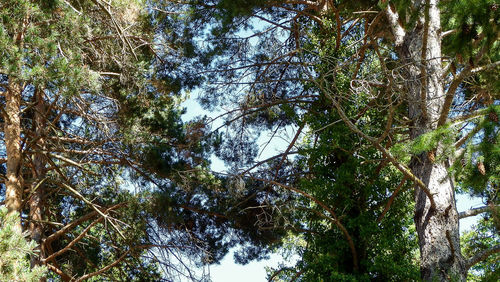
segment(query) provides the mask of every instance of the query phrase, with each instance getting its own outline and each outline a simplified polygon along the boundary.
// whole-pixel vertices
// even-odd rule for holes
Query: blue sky
[[[213,282],[263,282],[267,281],[265,267],[275,267],[280,263],[285,263],[284,258],[278,254],[271,255],[270,259],[261,261],[254,261],[246,265],[239,265],[234,263],[232,251],[221,261],[220,265],[214,265],[209,267],[210,276]],[[207,112],[196,102],[195,98],[198,93],[194,92],[189,99],[187,99],[182,105],[187,108],[187,113],[183,116],[183,120],[187,121],[199,115],[206,115],[210,117],[218,116],[221,112]],[[473,208],[484,206],[480,198],[471,198],[466,195],[457,195],[457,206],[458,212],[464,211]],[[264,159],[270,156],[277,150],[289,143],[285,142],[282,144],[274,142],[261,154],[260,158]],[[460,227],[461,233],[471,229],[472,225],[477,221],[479,216],[465,218],[460,221]],[[212,161],[212,170],[221,172],[225,170],[224,163],[213,156]],[[221,119],[212,126],[215,128],[222,124]],[[288,265],[293,265],[294,260],[285,262]],[[259,140],[265,140],[265,135]]]

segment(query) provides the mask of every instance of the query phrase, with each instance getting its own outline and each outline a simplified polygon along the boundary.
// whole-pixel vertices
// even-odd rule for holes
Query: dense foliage
[[[425,197],[432,198],[432,193],[425,189],[437,189],[443,181],[430,182],[425,173],[438,164],[455,179],[449,182],[452,191],[483,197],[486,204],[481,210],[492,214],[498,203],[498,100],[498,30],[499,10],[495,1],[473,1],[301,1],[185,1],[181,3],[158,3],[160,19],[167,28],[166,39],[186,47],[184,51],[190,59],[184,63],[195,72],[187,73],[187,81],[203,82],[199,100],[208,110],[222,110],[223,127],[214,127],[212,135],[221,134],[222,142],[215,153],[229,166],[229,179],[242,179],[247,185],[239,185],[240,181],[228,181],[223,189],[229,194],[244,187],[250,196],[259,195],[260,200],[255,204],[257,222],[249,221],[263,230],[286,230],[281,240],[268,242],[272,248],[299,237],[296,250],[302,257],[294,268],[282,268],[270,276],[274,279],[335,280],[350,279],[417,280],[417,234],[411,221],[413,209],[416,220],[425,209]],[[475,265],[475,254],[486,252],[493,261],[498,257],[498,229],[491,224],[475,231],[492,240],[473,251],[465,251],[473,240],[463,243],[464,253],[469,259],[458,268]],[[452,241],[458,242],[458,224],[455,223],[454,240],[443,231],[442,240],[456,260],[465,260]],[[434,83],[432,76],[443,77],[436,83],[443,93],[442,97],[432,97],[437,92],[424,88]],[[440,63],[421,50],[426,43],[428,50],[439,52]],[[207,208],[217,206],[211,195],[198,204]],[[274,155],[264,148],[282,143],[283,149]],[[164,16],[181,10],[179,17]],[[454,196],[450,197],[450,205],[455,210]],[[445,271],[454,271],[443,261]],[[439,43],[433,42],[435,33],[439,35]],[[425,240],[423,224],[420,240]],[[426,275],[434,270],[423,270],[422,276]],[[216,125],[218,120],[206,120]],[[484,273],[492,272],[486,267]]]
[[[235,259],[240,263],[266,258],[270,251],[286,250],[301,257],[294,265],[271,270],[269,280],[332,281],[394,281],[463,279],[486,280],[498,277],[500,157],[499,11],[495,0],[444,1],[218,0],[152,1],[120,0],[10,0],[0,3],[0,47],[1,135],[0,150],[2,177],[0,199],[7,209],[0,235],[19,247],[19,264],[1,261],[2,275],[15,275],[29,266],[44,265],[50,270],[47,278],[64,280],[155,281],[166,279],[204,279],[205,273],[190,270],[219,262],[232,247],[239,246]],[[197,117],[185,123],[180,118],[188,110],[179,106],[192,90],[206,110],[221,113],[216,117]],[[458,214],[456,209],[455,192],[483,198],[485,206]],[[484,213],[475,229],[461,237],[458,231],[458,219]],[[226,163],[227,172],[210,172],[210,156],[214,154]],[[34,279],[43,274],[39,267],[25,273]],[[34,243],[25,243],[23,229]]]
[[[38,281],[46,273],[46,268],[41,266],[30,267],[30,257],[33,253],[36,243],[26,241],[24,237],[20,236],[14,230],[14,222],[17,220],[16,215],[11,215],[7,216],[7,209],[1,206],[0,211],[0,280],[5,281]]]
[[[177,241],[170,244],[169,239],[178,235],[167,229],[161,229],[154,221],[156,215],[151,204],[154,200],[154,178],[158,175],[165,179],[174,179],[176,172],[194,168],[203,161],[204,150],[200,148],[196,132],[190,135],[180,119],[182,111],[178,106],[178,96],[167,74],[154,66],[157,59],[168,51],[165,47],[154,42],[154,26],[142,1],[37,1],[11,0],[0,4],[0,47],[2,51],[0,64],[2,100],[2,142],[0,146],[3,174],[0,200],[6,205],[9,214],[17,213],[17,230],[26,230],[37,246],[31,264],[46,265],[50,271],[49,278],[66,280],[155,281],[185,275],[187,263],[179,259],[184,248],[196,248],[199,242],[188,240],[182,249]],[[150,161],[162,157],[162,168],[153,166]]]

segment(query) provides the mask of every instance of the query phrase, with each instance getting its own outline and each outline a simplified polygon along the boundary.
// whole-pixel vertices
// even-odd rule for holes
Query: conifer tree
[[[34,255],[33,251],[35,247],[35,242],[28,243],[22,235],[21,237],[15,229],[15,222],[18,222],[17,214],[13,214],[7,215],[7,209],[1,206],[0,211],[0,281],[38,281],[43,276],[46,269],[40,266],[30,267],[29,255]]]
[[[498,255],[498,231],[494,224],[485,229],[495,238],[465,257],[460,244],[459,219],[486,212],[497,223],[498,195],[499,89],[497,80],[499,63],[499,11],[497,3],[488,0],[468,1],[229,1],[176,1],[157,8],[159,14],[169,32],[171,43],[185,46],[185,53],[192,57],[193,69],[204,70],[188,77],[202,77],[206,83],[200,100],[210,109],[222,105],[226,110],[231,102],[233,106],[225,115],[225,124],[230,126],[218,155],[229,163],[234,178],[247,180],[249,189],[261,186],[256,209],[265,206],[275,211],[281,202],[289,203],[301,199],[321,210],[318,215],[331,219],[330,227],[343,234],[344,246],[350,252],[352,273],[359,271],[358,257],[367,248],[360,242],[354,241],[349,229],[342,224],[343,218],[357,218],[351,214],[335,215],[349,210],[349,203],[329,203],[331,198],[340,200],[347,195],[338,192],[351,186],[336,184],[328,190],[320,179],[329,173],[307,175],[299,165],[310,157],[310,167],[320,160],[331,170],[330,183],[336,183],[373,174],[367,165],[373,163],[398,175],[400,185],[373,187],[368,198],[357,198],[362,202],[375,205],[372,197],[377,194],[386,199],[380,201],[371,222],[390,216],[391,203],[398,200],[398,192],[407,181],[413,185],[414,223],[420,254],[420,271],[422,280],[465,280],[469,269],[481,261]],[[284,151],[263,161],[254,161],[258,153],[254,143],[259,133],[268,129],[277,137],[288,129],[295,128]],[[457,191],[483,197],[486,206],[458,214],[455,197]],[[335,127],[339,122],[344,124],[338,131],[349,131],[360,139],[367,151],[355,143],[351,147],[339,144],[345,136],[337,133],[322,141],[329,127]],[[335,164],[349,163],[349,157],[358,160],[351,170],[360,169],[359,174],[347,174]],[[331,265],[331,273],[351,272],[338,265]],[[298,268],[292,279],[308,274],[306,268]],[[186,11],[186,17],[167,17],[175,11]],[[309,145],[299,142],[305,136],[311,136]],[[260,217],[268,218],[269,210],[261,209]],[[315,125],[325,115],[328,124]],[[320,150],[323,143],[329,144],[329,151]],[[301,213],[282,214],[283,219]],[[328,272],[316,276],[328,280]],[[321,237],[311,235],[310,243]],[[342,159],[345,150],[352,155]],[[312,149],[312,153],[305,153],[305,148]],[[324,186],[316,187],[307,181]]]
[[[12,222],[18,239],[25,233],[29,241],[34,240],[36,248],[30,262],[34,272],[40,274],[37,267],[43,265],[50,270],[47,277],[67,281],[93,279],[119,281],[158,281],[161,277],[182,275],[186,269],[176,266],[174,260],[159,259],[160,254],[169,254],[174,258],[180,250],[175,243],[169,244],[163,238],[173,235],[159,233],[158,227],[153,221],[151,181],[138,182],[158,172],[150,169],[145,156],[160,147],[167,148],[161,155],[173,159],[169,166],[181,170],[200,162],[202,153],[193,153],[191,158],[184,157],[189,148],[180,119],[182,111],[177,107],[174,90],[167,76],[152,65],[169,49],[154,42],[154,26],[142,1],[60,0],[43,1],[29,0],[8,0],[0,3],[0,24],[1,122],[2,141],[0,147],[3,175],[0,199],[7,209],[7,216]],[[161,176],[171,178],[172,173]]]

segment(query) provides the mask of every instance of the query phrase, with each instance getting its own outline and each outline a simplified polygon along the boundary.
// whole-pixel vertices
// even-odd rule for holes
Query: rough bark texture
[[[11,80],[9,82],[9,89],[5,93],[5,118],[4,129],[5,143],[7,155],[6,179],[5,183],[6,189],[5,204],[8,210],[8,215],[20,211],[22,203],[23,179],[20,171],[22,159],[21,154],[21,132],[20,107],[22,88],[20,84]],[[16,229],[20,234],[22,230],[20,219],[16,225]]]
[[[459,238],[459,220],[455,202],[455,190],[444,163],[440,162],[434,162],[434,158],[430,157],[434,152],[430,154],[425,153],[414,158],[410,165],[412,171],[430,190],[436,205],[433,209],[427,196],[422,190],[417,187],[415,193],[416,208],[415,213],[415,222],[419,240],[422,279],[426,281],[447,281],[451,279],[455,281],[465,281],[467,273],[464,259],[461,254]],[[400,55],[404,62],[408,64],[406,71],[409,115],[413,122],[410,134],[413,139],[436,128],[437,122],[444,104],[444,88],[442,79],[440,13],[436,0],[429,0],[426,5],[418,3],[414,5],[421,5],[422,17],[416,27],[412,30],[407,32],[400,48]],[[434,149],[439,151],[440,147]]]
[[[43,237],[43,227],[42,223],[44,210],[43,209],[44,184],[43,183],[46,173],[44,156],[40,153],[36,153],[34,156],[32,161],[33,165],[32,173],[33,183],[31,189],[31,196],[29,200],[29,209],[30,222],[29,226],[30,236],[37,244],[38,256],[32,256],[31,262],[32,266],[41,265],[41,261],[44,257],[44,253],[40,247]],[[37,89],[35,92],[35,101],[36,105],[34,109],[34,129],[37,149],[41,150],[45,149],[44,143],[45,121],[44,115],[45,111],[45,106],[43,98],[43,92]]]

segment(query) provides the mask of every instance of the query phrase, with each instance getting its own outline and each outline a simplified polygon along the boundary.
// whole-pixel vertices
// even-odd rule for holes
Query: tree
[[[186,269],[176,268],[174,260],[159,260],[161,254],[179,255],[179,244],[166,244],[163,237],[173,237],[173,233],[159,234],[158,226],[154,224],[152,183],[148,182],[135,192],[131,182],[134,178],[138,181],[159,172],[149,168],[143,156],[159,147],[168,148],[162,155],[171,159],[170,166],[178,169],[196,165],[203,160],[203,152],[190,149],[180,117],[182,111],[176,106],[176,90],[166,87],[171,85],[167,75],[154,68],[153,64],[166,50],[164,46],[154,44],[154,25],[149,17],[142,1],[44,1],[10,0],[0,4],[0,47],[3,53],[0,60],[2,113],[1,117],[3,142],[0,147],[3,172],[1,193],[8,217],[17,219],[13,222],[16,236],[20,238],[25,230],[29,239],[36,243],[35,255],[31,256],[31,265],[38,274],[37,266],[44,265],[50,270],[48,277],[65,280],[106,279],[116,281],[156,281],[162,278],[160,267],[165,275],[183,275]],[[185,157],[185,152],[192,150],[191,157]],[[173,172],[162,177],[172,177]],[[128,186],[122,186],[126,179]]]
[[[212,108],[223,102],[226,108],[229,100],[236,106],[226,113],[226,123],[233,128],[218,154],[231,165],[233,173],[252,181],[259,180],[262,185],[261,191],[283,189],[297,193],[323,208],[322,214],[335,219],[331,226],[344,230],[335,215],[343,206],[321,205],[322,201],[297,184],[294,169],[300,158],[289,158],[303,147],[296,142],[306,133],[320,138],[324,129],[337,123],[335,119],[323,127],[315,128],[312,121],[304,118],[309,114],[321,120],[321,115],[336,117],[373,150],[365,162],[378,162],[382,168],[389,167],[398,171],[401,182],[408,181],[414,185],[414,216],[420,254],[421,277],[425,280],[466,279],[468,269],[483,259],[498,252],[498,233],[493,225],[490,231],[496,239],[484,246],[480,256],[464,257],[460,246],[459,219],[478,213],[493,213],[498,205],[498,99],[498,27],[499,13],[497,4],[492,1],[324,1],[185,1],[186,25],[178,24],[178,17],[166,19],[173,43],[187,45],[186,52],[199,58],[194,68],[206,70],[197,74],[207,82],[201,101]],[[285,151],[264,161],[252,162],[258,153],[251,144],[260,131],[268,129],[276,136],[288,127],[297,129]],[[488,206],[458,215],[455,200],[456,191],[485,196]],[[350,247],[355,268],[358,248],[347,231],[343,231],[345,240]],[[164,11],[183,10],[176,3],[160,9]],[[348,150],[354,158],[361,159],[365,156],[352,148]],[[347,149],[332,137],[333,147],[341,151]],[[338,191],[331,189],[321,197],[334,197]],[[341,152],[326,153],[321,157],[338,157]],[[265,171],[256,175],[254,169],[265,164]],[[192,41],[203,37],[204,44]],[[338,176],[330,181],[339,182]],[[390,203],[394,199],[387,194]]]
[[[14,222],[17,222],[17,214],[7,216],[7,209],[4,207],[0,207],[0,252],[1,256],[0,263],[0,278],[4,281],[38,281],[43,276],[46,269],[40,266],[37,266],[31,269],[28,255],[32,255],[35,246],[34,242],[29,243],[21,236],[16,232]]]

